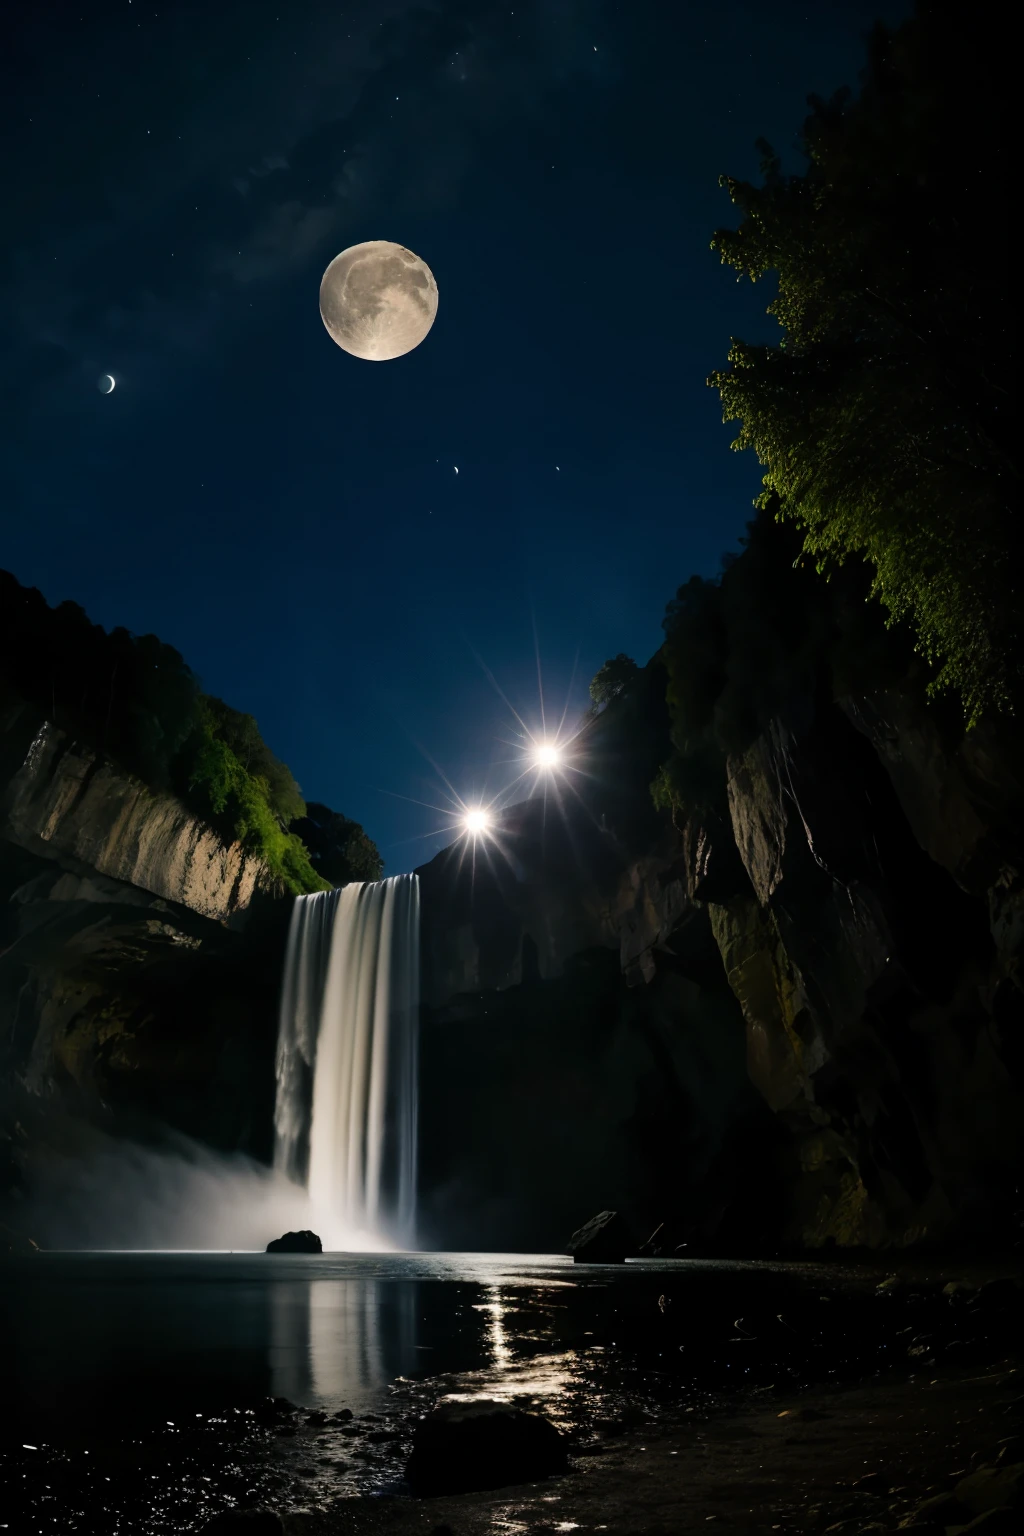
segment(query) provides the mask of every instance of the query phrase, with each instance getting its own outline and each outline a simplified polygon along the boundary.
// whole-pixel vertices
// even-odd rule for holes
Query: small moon
[[[438,302],[437,284],[426,262],[404,247],[389,241],[376,240],[354,245],[336,256],[323,274],[319,297],[321,317],[331,337],[343,350],[361,359],[377,361],[394,359],[409,352],[421,343],[434,323]]]
[[[97,382],[97,386],[101,393],[105,395],[112,393],[115,387],[115,381],[113,376],[109,374],[105,374],[100,376]]]

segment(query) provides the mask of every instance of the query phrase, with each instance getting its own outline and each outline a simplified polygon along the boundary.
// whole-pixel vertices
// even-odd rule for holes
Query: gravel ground
[[[517,1488],[424,1501],[403,1498],[347,1500],[331,1512],[292,1513],[284,1523],[289,1536],[350,1536],[383,1532],[402,1536],[553,1536],[558,1533],[607,1531],[608,1536],[675,1536],[715,1525],[746,1533],[892,1532],[912,1516],[924,1499],[947,1493],[978,1465],[1019,1460],[1024,1417],[1019,1402],[1024,1375],[1008,1360],[979,1374],[947,1374],[806,1393],[788,1402],[782,1395],[701,1419],[693,1416],[598,1441],[589,1455],[575,1455],[571,1472],[563,1478]],[[919,1530],[947,1531],[946,1522],[919,1523]]]

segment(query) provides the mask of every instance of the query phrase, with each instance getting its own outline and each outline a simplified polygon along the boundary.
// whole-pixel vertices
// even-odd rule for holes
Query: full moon
[[[109,374],[105,374],[100,376],[97,382],[97,386],[101,393],[108,395],[113,392],[115,385],[115,381],[113,376]]]
[[[406,354],[422,342],[435,320],[438,302],[437,285],[429,268],[420,258],[400,244],[379,240],[354,245],[336,256],[325,271],[320,288],[320,313],[331,338],[344,350],[364,360],[389,360]]]

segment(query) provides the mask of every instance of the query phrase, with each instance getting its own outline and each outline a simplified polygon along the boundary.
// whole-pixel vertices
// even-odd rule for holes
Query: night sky
[[[101,624],[155,633],[181,651],[209,691],[253,714],[306,793],[363,822],[394,874],[426,860],[452,833],[440,837],[443,774],[467,801],[511,778],[515,722],[487,673],[531,724],[539,724],[538,655],[549,716],[583,709],[589,679],[606,657],[624,650],[644,662],[659,646],[664,605],[690,573],[712,574],[744,528],[760,479],[756,461],[734,455],[706,374],[724,362],[731,334],[769,337],[768,290],[740,286],[708,248],[712,230],[733,217],[718,174],[755,175],[759,135],[790,152],[809,94],[855,82],[872,19],[900,20],[905,4],[554,0],[326,3],[322,0],[126,0],[68,5],[38,0],[9,23],[0,86],[6,157],[0,563],[54,602],[73,597]],[[331,342],[318,314],[319,277],[336,252],[366,239],[396,240],[425,258],[440,288],[437,323],[417,351],[389,363],[358,362]],[[118,387],[104,398],[96,378],[109,369]]]

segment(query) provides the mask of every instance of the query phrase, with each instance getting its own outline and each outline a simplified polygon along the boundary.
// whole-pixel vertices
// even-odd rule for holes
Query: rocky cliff
[[[490,1190],[491,1209],[518,1234],[545,1205],[563,1220],[609,1204],[693,1241],[876,1245],[975,1233],[1002,1239],[1013,1225],[1023,1140],[1021,788],[1007,751],[980,732],[958,737],[913,692],[807,698],[727,761],[728,818],[702,810],[663,819],[640,811],[657,760],[657,731],[638,751],[633,731],[608,718],[579,743],[582,772],[560,799],[516,807],[474,861],[450,849],[423,870],[427,1061],[443,1059],[424,1110],[426,1173],[445,1224],[460,1201],[476,1208]],[[504,1085],[478,1114],[485,1078]]]
[[[12,1186],[34,1140],[50,1142],[78,1123],[100,1124],[145,1135],[158,1126],[176,1127],[214,1145],[264,1150],[269,1138],[272,1056],[284,908],[262,866],[236,844],[228,845],[173,798],[150,790],[21,705],[6,710],[0,729],[0,1007],[5,1026],[0,1057],[5,1165],[0,1182]]]
[[[5,841],[46,860],[100,874],[219,922],[236,922],[249,907],[258,889],[271,889],[264,866],[235,843],[228,845],[172,796],[156,793],[92,750],[81,746],[46,720],[40,722],[28,707],[10,709],[0,723],[5,783],[2,834]]]
[[[665,1250],[871,1244],[1014,1235],[1024,1107],[1022,826],[1019,758],[983,730],[963,736],[910,689],[799,697],[727,761],[720,806],[656,813],[648,788],[668,749],[663,677],[652,663],[632,695],[586,726],[570,773],[547,794],[509,809],[492,841],[452,846],[423,868],[422,1204],[425,1238],[447,1247],[552,1248],[595,1209],[620,1208],[640,1235],[662,1223]],[[143,1137],[169,1125],[216,1147],[270,1154],[277,1000],[288,911],[258,864],[187,813],[24,709],[11,710],[0,734],[0,992],[4,1186],[16,1186],[29,1149],[86,1122]]]

